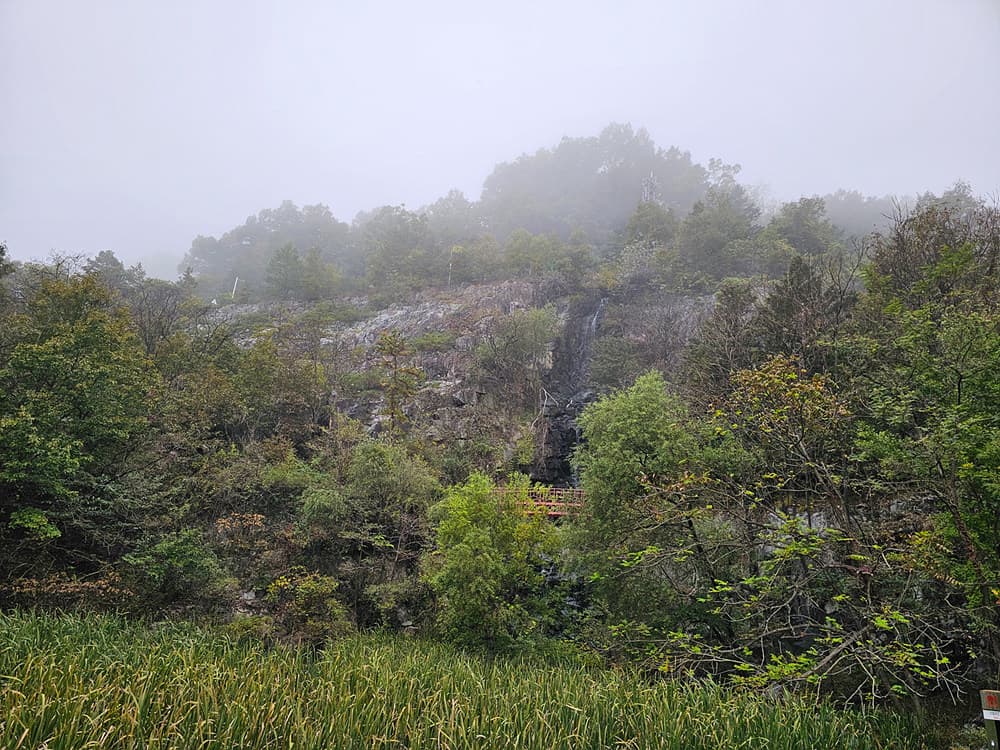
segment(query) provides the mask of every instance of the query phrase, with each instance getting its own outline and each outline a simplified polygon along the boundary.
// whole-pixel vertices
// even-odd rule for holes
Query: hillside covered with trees
[[[323,644],[361,629],[415,633],[477,653],[627,666],[647,680],[710,680],[732,687],[829,698],[842,705],[963,712],[1000,666],[1000,211],[962,185],[904,203],[843,191],[765,207],[739,179],[739,167],[656,146],[646,132],[614,124],[595,137],[572,139],[496,167],[475,202],[454,191],[420,210],[385,205],[342,223],[326,207],[280,204],[222,235],[194,239],[175,282],[151,278],[108,253],[39,263],[0,263],[0,606],[11,608],[102,610],[213,623],[254,642]],[[534,481],[583,489],[582,507],[557,521],[531,509]]]

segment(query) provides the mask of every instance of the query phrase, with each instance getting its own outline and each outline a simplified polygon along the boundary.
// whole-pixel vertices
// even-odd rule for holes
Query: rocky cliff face
[[[380,360],[374,346],[383,332],[394,330],[401,334],[414,350],[411,364],[426,373],[420,390],[406,408],[411,433],[446,449],[473,455],[493,453],[485,463],[528,471],[536,481],[565,486],[576,484],[570,456],[581,439],[577,419],[584,408],[598,396],[600,384],[593,382],[591,367],[597,344],[608,322],[609,334],[648,348],[650,337],[674,354],[686,341],[707,303],[664,294],[636,299],[593,291],[571,296],[561,295],[529,281],[516,280],[493,284],[472,285],[453,290],[426,292],[352,322],[325,324],[320,342],[332,369],[341,368],[359,379],[376,382]],[[501,319],[513,312],[551,305],[557,314],[557,330],[547,355],[539,362],[537,403],[516,403],[502,385],[485,380],[477,363],[476,350]],[[376,388],[338,389],[330,395],[336,410],[363,422],[373,434],[386,426],[383,398]],[[309,311],[305,305],[233,305],[217,310],[217,316],[234,321],[249,315],[258,320],[288,321]],[[355,307],[364,308],[366,299],[349,300]]]

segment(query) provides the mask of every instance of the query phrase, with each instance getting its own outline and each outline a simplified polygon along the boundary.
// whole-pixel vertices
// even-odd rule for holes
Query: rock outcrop
[[[433,443],[470,452],[492,450],[511,468],[527,469],[535,480],[554,485],[573,486],[577,480],[570,459],[581,438],[577,420],[584,408],[598,397],[599,388],[591,379],[591,362],[607,316],[615,316],[615,335],[646,345],[649,336],[661,338],[671,352],[684,345],[710,301],[665,294],[635,302],[594,290],[570,297],[525,279],[418,293],[413,298],[356,319],[324,325],[320,343],[332,366],[354,375],[353,380],[373,384],[331,392],[331,408],[366,424],[374,435],[388,426],[382,396],[377,387],[380,358],[374,348],[382,332],[396,330],[414,349],[410,363],[426,375],[419,391],[405,408],[410,431]],[[550,304],[557,314],[558,330],[548,355],[540,360],[538,403],[518,402],[498,384],[485,379],[477,364],[477,349],[505,315]],[[229,305],[215,312],[220,321],[271,320],[274,327],[309,312],[307,304]],[[368,302],[363,297],[338,301],[362,311]]]

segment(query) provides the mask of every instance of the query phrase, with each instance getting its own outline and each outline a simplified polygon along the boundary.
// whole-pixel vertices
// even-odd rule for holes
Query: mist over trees
[[[597,262],[614,261],[623,276],[655,277],[673,286],[691,288],[735,275],[779,275],[795,254],[814,256],[841,251],[870,232],[886,226],[903,204],[843,190],[827,197],[813,196],[776,206],[773,215],[765,215],[749,188],[739,182],[740,167],[713,159],[703,166],[677,147],[659,148],[644,129],[613,123],[595,137],[565,138],[558,144],[498,165],[485,180],[480,198],[474,202],[455,189],[426,207],[383,206],[358,214],[349,225],[336,219],[325,205],[299,207],[288,201],[275,209],[265,209],[220,237],[196,237],[179,268],[197,278],[200,293],[207,298],[231,297],[234,285],[244,300],[263,295],[278,299],[316,300],[335,293],[381,291],[385,296],[429,285],[491,280],[512,276],[561,276],[587,272]],[[940,198],[949,201],[969,188],[960,185]]]

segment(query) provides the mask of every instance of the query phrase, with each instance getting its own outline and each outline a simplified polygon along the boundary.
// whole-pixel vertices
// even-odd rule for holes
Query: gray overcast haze
[[[15,258],[44,257],[53,249],[90,255],[109,248],[129,264],[141,260],[152,274],[170,277],[196,234],[217,235],[283,200],[327,204],[339,219],[350,221],[357,211],[385,204],[425,205],[456,186],[474,200],[495,163],[556,144],[562,136],[593,136],[612,120],[646,128],[661,147],[677,145],[702,162],[713,156],[742,164],[744,182],[769,185],[772,195],[783,200],[844,187],[870,194],[938,192],[962,177],[983,195],[1000,191],[1000,0],[911,0],[615,2],[328,2],[0,0],[0,234]]]

